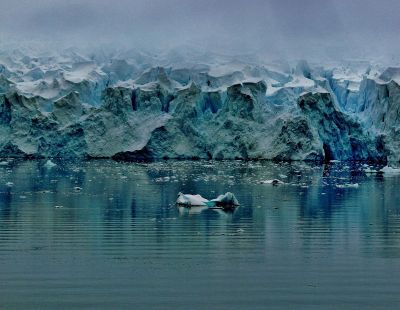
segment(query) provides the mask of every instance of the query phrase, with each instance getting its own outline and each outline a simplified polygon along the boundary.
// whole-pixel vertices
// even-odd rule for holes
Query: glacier
[[[179,51],[158,54],[135,51],[83,53],[72,49],[59,52],[36,53],[22,50],[0,51],[0,157],[38,158],[110,158],[121,160],[192,159],[262,159],[292,161],[315,161],[350,160],[386,162],[400,162],[400,151],[400,68],[364,61],[352,61],[337,63],[309,63],[303,60],[295,62],[279,61],[268,61],[246,57]]]

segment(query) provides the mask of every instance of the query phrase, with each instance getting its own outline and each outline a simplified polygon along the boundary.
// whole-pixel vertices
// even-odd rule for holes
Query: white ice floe
[[[206,199],[200,195],[193,195],[180,193],[179,192],[177,201],[176,203],[178,204],[190,206],[207,206],[207,202],[210,201]]]
[[[220,195],[216,198],[211,200],[208,204],[209,206],[213,206],[212,203],[215,203],[214,207],[215,206],[222,206],[226,205],[237,206],[239,205],[239,203],[234,194],[230,192],[225,193],[227,194],[221,195]]]
[[[349,183],[347,184],[337,184],[336,187],[339,188],[359,188],[359,184],[357,183]]]
[[[266,180],[259,182],[262,184],[267,184],[275,186],[277,185],[281,185],[285,184],[284,182],[278,179],[272,179],[270,180]]]
[[[381,172],[388,175],[400,174],[400,168],[395,168],[388,166],[386,166],[379,171]]]
[[[44,164],[44,167],[50,169],[58,165],[56,164],[50,160],[46,160],[48,161]]]
[[[233,193],[227,192],[225,195],[219,195],[216,199],[209,200],[205,198],[200,195],[194,195],[179,193],[178,198],[176,202],[178,205],[182,205],[190,207],[194,206],[199,207],[219,207],[236,206],[240,206],[238,201]]]

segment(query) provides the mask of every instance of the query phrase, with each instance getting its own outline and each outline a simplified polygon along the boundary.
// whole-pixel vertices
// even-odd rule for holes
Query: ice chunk
[[[234,194],[230,192],[225,193],[227,194],[221,195],[220,195],[216,198],[212,200],[208,203],[209,206],[213,206],[213,203],[215,203],[215,206],[238,206],[240,205]]]
[[[350,183],[346,184],[337,184],[336,187],[339,188],[358,188],[359,186],[359,184],[357,183]]]
[[[388,166],[386,166],[379,171],[385,174],[400,174],[400,168],[395,168]]]
[[[200,195],[194,195],[179,193],[178,195],[177,204],[188,206],[207,206],[207,204],[208,200],[204,198]]]
[[[262,184],[269,184],[274,186],[286,184],[284,182],[278,179],[270,179],[272,180],[267,180],[259,182]]]
[[[240,206],[238,201],[233,193],[228,192],[223,195],[219,195],[216,199],[209,200],[205,198],[200,195],[194,195],[179,193],[178,196],[177,203],[178,205],[191,206],[203,207],[204,206],[212,208],[219,207],[225,208],[228,207]]]
[[[58,166],[50,160],[46,160],[48,161],[44,164],[44,167],[50,169],[56,166]]]

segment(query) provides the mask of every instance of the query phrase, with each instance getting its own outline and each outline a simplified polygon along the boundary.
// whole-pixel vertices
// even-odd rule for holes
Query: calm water
[[[245,162],[166,162],[147,164],[120,163],[109,161],[62,163],[50,170],[43,167],[44,161],[0,162],[0,309],[71,309],[75,308],[140,309],[400,309],[400,177],[368,176],[360,172],[360,166],[341,163],[323,166]],[[209,199],[227,191],[233,191],[242,205],[233,213],[212,210],[178,209],[174,204],[178,191],[201,194]],[[275,187],[258,182],[278,177],[290,184]],[[359,183],[359,188],[339,188],[335,185]]]

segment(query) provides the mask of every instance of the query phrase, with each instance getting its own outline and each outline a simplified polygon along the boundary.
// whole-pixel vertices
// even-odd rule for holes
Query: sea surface
[[[79,162],[54,161],[58,166],[48,168],[45,161],[4,160],[0,161],[0,309],[266,309],[400,309],[400,175],[365,174],[366,165],[342,162],[319,165],[301,163],[185,161],[167,161],[152,163],[125,163],[106,160]],[[178,192],[198,194],[210,199],[229,191],[235,194],[241,206],[231,212],[198,208],[178,208],[175,204]],[[274,186],[260,182],[276,178],[286,183]]]

